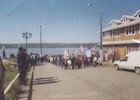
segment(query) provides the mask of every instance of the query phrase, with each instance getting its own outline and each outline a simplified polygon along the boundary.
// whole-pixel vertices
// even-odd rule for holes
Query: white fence
[[[19,72],[15,77],[10,83],[4,91],[4,95],[5,94],[9,91],[13,84],[19,76],[20,74]]]

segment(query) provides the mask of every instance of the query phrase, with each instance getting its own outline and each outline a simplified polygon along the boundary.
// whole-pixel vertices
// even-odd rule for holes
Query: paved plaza
[[[140,76],[130,71],[116,71],[111,65],[107,64],[106,64],[102,67],[98,67],[96,68],[92,67],[88,67],[80,69],[73,69],[75,70],[69,69],[62,69],[49,63],[44,63],[41,65],[36,67],[34,72],[32,74],[32,70],[28,75],[29,80],[29,84],[27,86],[23,86],[24,93],[20,95],[20,96],[19,100],[70,100],[139,100],[140,88],[140,84],[139,86],[140,80]],[[31,80],[30,80],[33,75],[33,85],[32,87],[30,86]]]

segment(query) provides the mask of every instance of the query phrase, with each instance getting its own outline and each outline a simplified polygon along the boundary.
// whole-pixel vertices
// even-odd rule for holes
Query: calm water
[[[72,54],[76,54],[76,51],[80,50],[80,48],[43,48],[42,50],[42,54],[64,54],[64,51],[68,49],[69,49],[70,53]],[[10,57],[8,56],[12,53],[16,55],[18,51],[18,48],[9,48],[11,49],[7,48],[6,51],[6,57]],[[33,53],[40,53],[40,48],[28,48],[28,53],[32,52]],[[86,54],[85,53],[88,49],[87,48],[83,48],[84,52],[82,53]],[[0,49],[0,56],[2,56],[2,53]],[[99,48],[97,48],[97,51],[99,51]]]

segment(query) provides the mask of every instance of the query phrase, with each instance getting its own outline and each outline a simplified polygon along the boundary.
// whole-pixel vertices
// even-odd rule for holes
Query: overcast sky
[[[95,42],[99,42],[100,38],[99,32],[100,28],[100,16],[99,11],[102,10],[103,12],[103,28],[109,27],[108,26],[109,22],[113,19],[119,19],[124,15],[133,15],[136,11],[140,9],[140,0],[0,0],[0,42],[3,43],[25,43],[25,39],[23,39],[22,34],[23,32],[27,32],[32,33],[32,38],[28,40],[31,43],[39,43],[40,41],[40,23],[42,26],[42,41],[45,43],[82,43]],[[89,7],[88,4],[91,3]]]

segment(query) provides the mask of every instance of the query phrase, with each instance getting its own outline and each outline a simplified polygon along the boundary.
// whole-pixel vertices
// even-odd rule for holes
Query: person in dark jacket
[[[20,46],[19,51],[17,55],[17,62],[20,75],[19,78],[21,79],[19,80],[21,85],[24,84],[26,84],[26,68],[27,70],[26,65],[26,60],[27,54],[26,54],[24,49],[21,47]]]
[[[74,54],[72,54],[72,57],[71,61],[72,65],[72,69],[75,69],[75,64],[76,60]]]
[[[4,91],[4,80],[5,72],[5,68],[1,58],[0,56],[0,100],[5,100]]]
[[[112,52],[112,63],[114,63],[115,59],[115,52]]]

